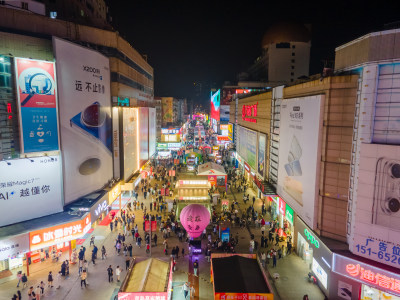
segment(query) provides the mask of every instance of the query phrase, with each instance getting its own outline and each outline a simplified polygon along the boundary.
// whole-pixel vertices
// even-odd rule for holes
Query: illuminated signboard
[[[211,95],[211,118],[218,122],[220,121],[220,90],[218,90],[218,91]],[[214,131],[216,131],[215,129]]]
[[[179,185],[207,185],[208,183],[208,181],[206,180],[179,180]]]
[[[252,117],[257,117],[257,113],[258,101],[256,104],[252,105],[243,105],[242,108],[242,120],[254,123],[257,123],[257,120]]]
[[[286,205],[285,201],[281,198],[279,196],[279,210],[282,215],[285,216],[286,210]]]
[[[305,236],[309,242],[317,248],[319,248],[320,247],[319,242],[310,231],[306,228],[305,227],[304,232]]]
[[[294,214],[293,210],[290,206],[286,204],[286,206],[285,215],[288,222],[293,225]]]
[[[313,259],[312,266],[312,270],[316,276],[320,281],[323,286],[327,289],[328,276],[327,274],[314,257]]]
[[[110,191],[109,192],[109,204],[110,204],[115,200],[116,200],[121,193],[121,184],[119,183]]]
[[[334,253],[333,260],[333,267],[332,271],[339,274],[372,287],[376,287],[380,290],[385,290],[391,293],[395,293],[396,295],[400,295],[400,275],[395,273],[390,272],[364,263],[350,258],[335,254]]]

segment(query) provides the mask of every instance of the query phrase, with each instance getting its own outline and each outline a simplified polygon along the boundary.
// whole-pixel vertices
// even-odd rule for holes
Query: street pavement
[[[101,253],[94,266],[90,262],[87,281],[89,285],[85,288],[80,286],[80,282],[77,265],[70,265],[70,277],[60,279],[60,288],[56,290],[57,282],[53,288],[46,287],[43,299],[63,299],[67,300],[86,299],[113,299],[120,286],[114,274],[114,282],[109,283],[106,270],[110,264],[114,270],[118,264],[123,270],[121,277],[121,283],[126,274],[125,267],[125,258],[122,253],[118,257],[114,247],[117,234],[122,232],[121,228],[111,232],[109,226],[97,226],[92,233],[88,234],[83,245],[87,248],[86,258],[89,262],[92,247],[89,246],[90,238],[94,234],[96,246],[100,249],[104,245],[107,251],[107,259],[101,261]],[[273,273],[279,273],[280,277],[277,281],[272,280],[273,289],[278,293],[276,299],[302,299],[304,294],[308,294],[310,300],[324,299],[323,294],[316,285],[308,283],[307,276],[309,268],[304,261],[294,253],[279,260],[276,268],[266,267],[271,277]],[[184,299],[182,287],[184,282],[189,281],[195,288],[194,294],[189,299],[213,299],[213,287],[210,281],[210,264],[203,255],[198,256],[199,266],[199,277],[194,276],[191,259],[187,254],[188,248],[186,242],[180,242],[173,233],[168,240],[169,253],[173,247],[178,245],[180,249],[185,248],[185,257],[179,256],[173,278],[173,299]],[[259,228],[241,229],[234,227],[231,232],[235,236],[237,231],[239,235],[239,244],[236,248],[236,253],[249,253],[250,232],[254,234],[257,241],[260,241],[261,233]],[[41,280],[47,283],[47,275],[50,270],[56,275],[60,269],[62,260],[70,258],[66,257],[57,263],[47,263],[42,270],[31,272],[27,285],[36,287]],[[0,284],[0,300],[9,300],[16,291],[17,279]],[[133,244],[133,254],[138,262],[149,257],[145,252],[145,246],[139,247],[135,245],[134,239],[131,234],[125,242]],[[170,256],[163,255],[162,234],[157,231],[158,241],[158,247],[152,247],[152,256],[166,261],[170,261]],[[229,188],[227,198],[231,200],[238,199],[240,209],[244,209],[245,205],[242,200],[242,193],[232,192]],[[143,214],[141,210],[134,211],[140,234],[144,237],[142,224],[143,220]],[[139,198],[147,207],[149,213],[150,198],[144,199],[140,191]],[[28,288],[22,289],[20,285],[23,299],[27,299]],[[261,200],[257,199],[254,207],[259,211],[261,210]],[[253,193],[252,189],[247,190],[251,200]]]

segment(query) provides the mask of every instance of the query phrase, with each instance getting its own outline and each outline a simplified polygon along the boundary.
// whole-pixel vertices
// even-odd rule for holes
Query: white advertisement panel
[[[121,178],[120,165],[120,156],[119,135],[119,112],[120,108],[116,107],[112,107],[112,120],[113,140],[113,155],[114,169],[113,167],[114,173],[114,179]]]
[[[47,157],[28,158],[5,161],[0,161],[0,210],[2,213],[0,219],[0,226],[3,226],[52,214],[63,210],[62,200],[61,177],[61,165],[59,156],[49,156]]]
[[[59,96],[59,117],[63,160],[65,204],[70,203],[82,196],[102,188],[113,176],[112,153],[112,134],[109,59],[97,52],[54,37],[53,42],[55,52],[57,69],[61,71],[57,73]]]
[[[139,110],[139,129],[140,135],[139,133],[140,166],[141,166],[145,163],[146,163],[149,158],[149,108],[147,107],[140,107]]]
[[[0,261],[3,260],[10,258],[16,257],[16,256],[24,253],[29,252],[29,233],[19,235],[10,237],[11,238],[0,240]]]
[[[238,126],[238,152],[241,157],[255,170],[257,169],[257,155],[256,157],[257,151],[257,133],[254,131],[245,128],[241,126]]]
[[[278,184],[277,189],[278,193],[294,210],[306,223],[311,229],[315,228],[316,222],[315,214],[318,203],[317,199],[318,195],[318,184],[317,180],[319,172],[320,150],[320,140],[322,125],[322,116],[321,112],[323,105],[323,95],[319,95],[283,100],[281,107],[280,138],[279,151]]]
[[[124,180],[127,181],[132,174],[136,172],[139,168],[139,155],[138,134],[139,130],[138,117],[138,108],[123,108],[123,119],[122,123],[123,137],[123,148],[124,158],[123,162],[124,164]]]
[[[400,269],[400,147],[392,145],[361,144],[358,177],[357,197],[354,227],[353,233],[352,250],[353,253]]]
[[[149,157],[153,156],[155,154],[156,150],[156,137],[157,133],[156,132],[157,128],[156,127],[156,109],[154,108],[149,108]]]

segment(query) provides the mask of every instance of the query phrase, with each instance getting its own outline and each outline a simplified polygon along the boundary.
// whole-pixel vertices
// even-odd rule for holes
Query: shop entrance
[[[313,258],[313,250],[308,242],[304,239],[302,235],[298,232],[297,237],[297,244],[298,254],[302,259],[306,261],[310,268],[311,269],[312,262]]]

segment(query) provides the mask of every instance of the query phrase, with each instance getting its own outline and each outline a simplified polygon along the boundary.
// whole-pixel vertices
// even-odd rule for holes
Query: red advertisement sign
[[[217,176],[215,175],[209,175],[208,178],[208,180],[212,186],[215,186],[217,181]]]
[[[33,251],[65,242],[76,239],[81,237],[89,231],[91,227],[91,219],[89,213],[88,216],[81,220],[76,221],[51,227],[30,232],[29,236],[30,246],[30,250]]]
[[[151,231],[154,232],[157,230],[157,221],[151,221]],[[145,221],[145,230],[146,232],[150,230],[150,221],[146,220],[148,221]]]
[[[266,300],[272,300],[273,298],[273,294],[261,293],[215,293],[215,295],[214,299],[217,300]]]
[[[279,196],[279,210],[282,215],[285,216],[286,209],[286,205],[285,201],[281,198]]]
[[[118,295],[118,300],[163,300],[167,300],[167,293],[163,292],[131,292],[133,293],[125,292],[119,292]]]
[[[243,105],[242,108],[242,120],[254,123],[257,123],[257,120],[252,117],[257,117],[257,113],[258,101],[256,104],[252,105]]]
[[[165,189],[163,188],[161,188],[160,193],[161,191],[161,196],[165,196]]]

